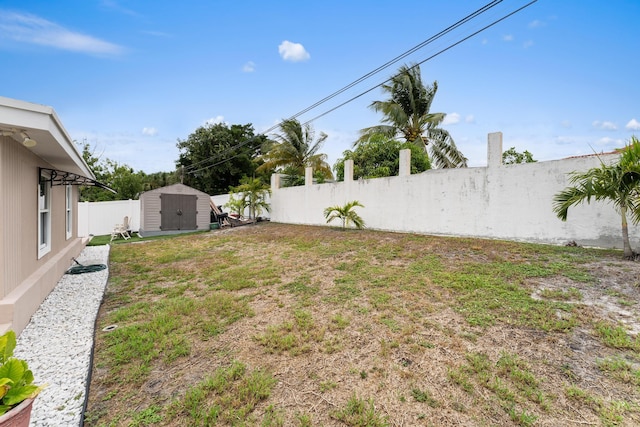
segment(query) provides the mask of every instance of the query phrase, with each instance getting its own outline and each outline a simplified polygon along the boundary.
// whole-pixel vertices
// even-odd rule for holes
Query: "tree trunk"
[[[621,205],[620,209],[622,224],[622,235],[623,239],[624,257],[627,258],[632,258],[633,254],[630,243],[629,238],[628,227],[626,215],[626,207]]]

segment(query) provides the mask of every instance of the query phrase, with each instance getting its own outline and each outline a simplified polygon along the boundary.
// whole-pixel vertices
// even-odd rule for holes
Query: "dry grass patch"
[[[571,425],[640,425],[640,347],[633,328],[639,323],[638,307],[640,263],[619,262],[620,253],[572,247],[555,247],[486,240],[449,238],[371,231],[342,231],[332,228],[262,223],[250,226],[136,244],[123,244],[112,247],[109,284],[99,315],[93,372],[85,425],[90,426],[197,426],[220,425],[244,426]],[[101,332],[106,325],[119,325],[113,332]]]

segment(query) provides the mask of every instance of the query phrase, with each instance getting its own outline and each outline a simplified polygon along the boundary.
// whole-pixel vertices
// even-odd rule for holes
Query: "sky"
[[[420,64],[423,83],[439,83],[431,111],[447,113],[443,125],[473,167],[486,166],[488,133],[503,132],[503,149],[528,150],[539,161],[610,151],[625,145],[634,134],[640,136],[640,25],[640,0],[538,0],[527,6],[529,0],[505,0],[438,38],[433,37],[490,3],[486,0],[324,1],[111,0],[0,0],[0,96],[52,106],[72,139],[79,145],[89,144],[94,154],[147,173],[173,171],[180,152],[175,145],[200,127],[215,123],[252,125],[256,133],[276,134],[279,121],[293,116],[344,88],[343,92],[296,118],[328,136],[322,148],[332,166],[358,137],[360,129],[379,124],[382,116],[368,108],[373,101],[387,99],[379,87],[403,65]],[[348,86],[377,69],[381,69],[356,85]]]

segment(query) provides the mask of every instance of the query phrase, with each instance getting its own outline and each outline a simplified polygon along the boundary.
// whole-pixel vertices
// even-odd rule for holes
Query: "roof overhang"
[[[20,135],[24,133],[31,140],[35,141],[37,145],[29,147],[30,151],[50,165],[53,169],[84,177],[90,180],[95,180],[94,174],[86,163],[52,107],[45,106],[26,102],[0,96],[0,129],[6,135]]]

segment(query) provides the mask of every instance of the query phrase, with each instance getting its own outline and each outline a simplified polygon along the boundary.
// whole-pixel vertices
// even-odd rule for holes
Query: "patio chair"
[[[113,230],[111,234],[111,241],[117,238],[121,237],[127,240],[131,238],[130,231],[129,216],[124,216],[123,223],[115,225]]]

